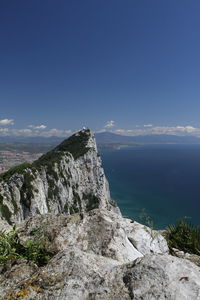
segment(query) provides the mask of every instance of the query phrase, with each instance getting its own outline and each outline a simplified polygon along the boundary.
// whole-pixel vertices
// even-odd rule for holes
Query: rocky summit
[[[115,203],[111,200],[108,186],[97,150],[96,143],[93,135],[90,130],[82,130],[64,141],[54,149],[41,157],[32,164],[23,164],[13,168],[7,172],[0,176],[0,217],[10,223],[15,222],[19,222],[30,216],[47,213],[58,214],[63,213],[70,214],[78,212],[85,212],[95,208],[105,208],[109,210],[117,210]]]
[[[146,300],[163,299],[178,300],[200,300],[200,268],[188,259],[171,256],[166,240],[161,233],[134,221],[123,217],[115,203],[111,200],[108,186],[97,150],[94,137],[90,130],[83,130],[75,134],[32,164],[15,167],[2,175],[0,185],[0,229],[2,233],[0,239],[0,250],[4,260],[0,261],[0,299],[13,300],[11,299],[72,300],[123,300],[127,299]],[[12,245],[8,250],[7,244]]]

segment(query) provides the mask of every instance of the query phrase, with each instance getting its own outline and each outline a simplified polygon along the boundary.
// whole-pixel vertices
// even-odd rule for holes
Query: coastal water
[[[123,215],[142,222],[141,217],[142,211],[145,209],[146,214],[152,219],[154,228],[159,229],[163,229],[168,225],[174,223],[181,217],[187,217],[194,225],[200,225],[200,145],[175,145],[150,145],[122,148],[119,150],[101,150],[101,155],[105,172],[109,182],[112,197],[117,203],[121,210]]]

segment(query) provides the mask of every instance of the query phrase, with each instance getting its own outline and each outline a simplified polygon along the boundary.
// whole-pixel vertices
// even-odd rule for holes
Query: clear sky
[[[107,129],[122,133],[147,132],[171,132],[200,133],[200,0],[194,0],[27,0],[0,0],[0,134],[25,134],[29,135],[44,132],[48,135],[55,134],[67,134],[68,130],[75,130],[83,126],[87,126],[95,130]]]

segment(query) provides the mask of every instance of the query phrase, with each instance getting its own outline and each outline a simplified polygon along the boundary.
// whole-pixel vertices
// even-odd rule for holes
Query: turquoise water
[[[196,225],[200,225],[200,145],[148,145],[129,148],[125,148],[118,150],[105,150],[101,151],[101,155],[105,172],[109,182],[112,198],[116,201],[120,208],[123,215],[141,222],[140,216],[143,210],[151,217],[155,228],[164,228],[168,225],[173,223],[181,217],[188,217],[191,222]]]

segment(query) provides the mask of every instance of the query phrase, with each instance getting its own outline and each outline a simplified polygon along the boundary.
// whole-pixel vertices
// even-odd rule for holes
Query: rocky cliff
[[[98,154],[95,140],[93,135],[90,130],[82,130],[63,142],[53,150],[44,155],[32,164],[24,164],[11,169],[0,177],[0,217],[9,222],[20,222],[29,216],[33,216],[37,214],[44,214],[50,212],[53,214],[63,213],[70,214],[78,212],[85,212],[95,208],[105,208],[109,210],[116,210],[115,204],[110,198],[108,184],[101,164],[101,160]]]
[[[152,230],[145,226],[131,220],[123,218],[120,215],[104,209],[95,209],[83,214],[61,215],[44,214],[28,218],[17,226],[18,240],[22,245],[29,241],[45,241],[46,246],[53,256],[45,266],[39,268],[35,263],[20,258],[0,266],[0,299],[7,300],[25,299],[30,300],[34,299],[47,300],[140,300],[200,300],[200,268],[189,261],[169,255],[166,240],[157,232]],[[4,230],[9,230],[9,225],[2,224]]]
[[[2,176],[0,186],[0,205],[2,220],[0,220],[0,233],[12,230],[11,222],[17,222],[15,230],[11,235],[0,234],[0,300],[28,299],[53,300],[162,300],[200,300],[200,268],[190,261],[169,255],[169,250],[166,240],[160,233],[134,221],[122,217],[118,209],[111,200],[108,187],[97,151],[94,137],[88,129],[74,135],[31,165],[25,165],[11,170]],[[37,259],[42,260],[43,264],[39,264]]]

